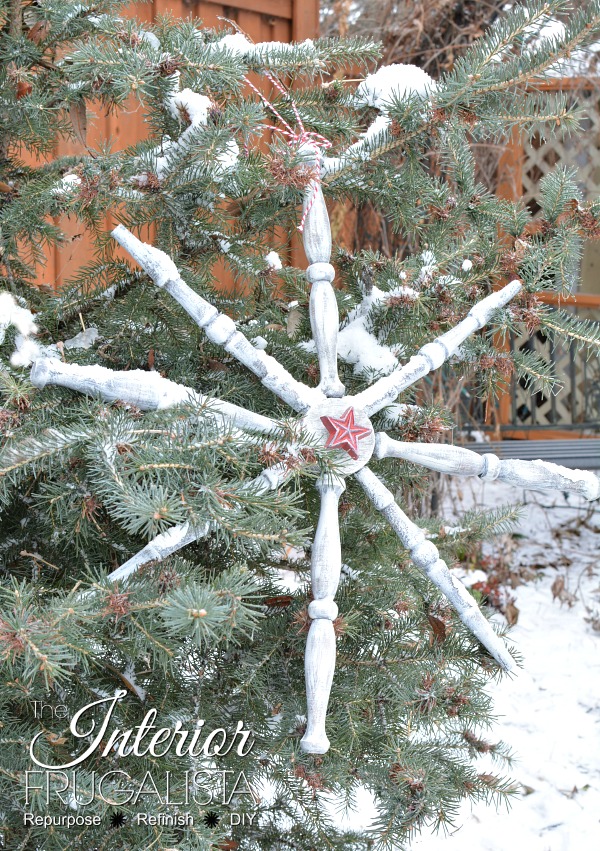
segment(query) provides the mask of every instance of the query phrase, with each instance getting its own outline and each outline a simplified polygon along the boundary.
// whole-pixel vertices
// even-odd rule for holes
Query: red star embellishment
[[[330,416],[322,416],[321,420],[329,433],[325,446],[332,448],[337,448],[346,450],[351,457],[356,460],[358,459],[358,441],[369,436],[372,432],[369,428],[356,425],[354,417],[354,408],[349,408],[340,419]]]

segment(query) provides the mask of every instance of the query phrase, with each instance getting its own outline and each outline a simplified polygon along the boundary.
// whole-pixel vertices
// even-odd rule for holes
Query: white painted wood
[[[397,505],[391,493],[367,467],[376,443],[369,417],[389,405],[400,418],[405,407],[394,403],[399,394],[455,354],[467,337],[483,327],[497,309],[507,304],[522,288],[517,280],[475,305],[457,326],[426,345],[402,367],[354,397],[346,397],[336,369],[339,317],[333,284],[334,270],[330,263],[332,244],[330,224],[319,175],[308,186],[304,197],[303,238],[309,264],[306,275],[311,286],[310,321],[320,367],[319,388],[310,388],[295,379],[276,360],[251,344],[233,322],[186,284],[170,256],[140,240],[120,224],[111,234],[160,288],[165,288],[207,335],[260,378],[261,382],[294,410],[305,415],[303,425],[324,444],[328,434],[321,417],[339,417],[352,407],[357,423],[369,431],[351,450],[358,458],[341,449],[340,476],[354,473],[371,501],[391,525],[417,565],[443,593],[464,622],[505,670],[513,669],[513,661],[502,641],[498,638],[469,593],[448,569],[435,547]],[[324,725],[335,666],[336,642],[333,624],[338,613],[335,599],[341,568],[338,502],[346,484],[341,479],[321,478],[316,482],[322,499],[311,562],[313,599],[308,608],[311,623],[306,647],[307,729],[300,746],[307,753],[324,754],[330,748]],[[120,400],[146,410],[168,407],[190,399],[205,404],[240,428],[269,433],[279,428],[274,421],[225,402],[209,398],[150,372],[114,372],[99,366],[82,367],[46,359],[35,362],[30,380],[39,387],[54,383],[110,401]],[[486,479],[501,478],[524,487],[554,487],[597,498],[600,484],[581,471],[571,471],[541,462],[500,461],[495,455],[482,456],[456,447],[400,443],[381,433],[377,438],[376,457],[402,457],[433,469],[457,475],[477,475]],[[124,581],[149,561],[160,561],[193,541],[210,534],[213,527],[210,522],[193,531],[187,523],[176,526],[159,535],[109,576],[110,581]],[[291,472],[284,463],[268,469],[246,486],[262,492],[279,487]],[[317,169],[323,161],[317,148],[309,143],[304,152]]]
[[[313,180],[306,189],[303,202],[303,213],[306,217],[303,232],[303,240],[305,251],[309,264],[322,263],[329,263],[331,255],[332,245],[330,222],[322,190],[320,180]],[[314,168],[319,168],[317,163]]]
[[[515,280],[504,287],[488,296],[471,308],[467,317],[450,330],[432,342],[425,345],[401,369],[381,378],[370,387],[353,397],[348,397],[354,405],[365,410],[366,414],[370,416],[394,401],[398,395],[434,369],[439,368],[458,348],[470,335],[484,326],[498,309],[504,306],[514,298],[522,288],[521,281]]]
[[[507,459],[503,460],[491,453],[481,455],[466,448],[442,444],[427,444],[396,441],[381,432],[376,435],[374,455],[378,459],[394,457],[403,459],[443,473],[460,476],[476,476],[489,481],[497,479],[525,489],[556,490],[574,492],[589,500],[597,499],[600,495],[600,479],[590,471],[572,469],[540,460],[530,461]]]
[[[325,397],[318,388],[310,388],[298,381],[273,358],[261,350],[254,347],[236,327],[234,322],[191,289],[181,277],[173,261],[163,252],[142,242],[123,226],[119,224],[111,234],[154,281],[156,285],[167,290],[214,343],[220,345],[255,374],[261,382],[295,410],[302,413]]]
[[[312,181],[306,189],[303,207],[304,221],[303,236],[305,252],[310,264],[307,270],[307,279],[312,284],[309,307],[312,334],[315,342],[320,368],[320,379],[319,387],[326,397],[340,397],[344,395],[345,389],[338,376],[337,359],[337,342],[339,326],[339,314],[336,297],[331,283],[335,273],[330,263],[332,244],[330,224],[327,210],[319,178]],[[320,168],[320,154],[316,150],[313,162],[315,168]]]
[[[232,422],[241,429],[273,434],[279,427],[276,421],[233,404],[200,394],[190,388],[162,377],[158,373],[139,370],[117,371],[96,365],[83,366],[45,358],[34,361],[30,376],[31,383],[40,389],[49,384],[66,387],[86,395],[100,398],[108,402],[118,401],[136,406],[142,410],[154,410],[172,407],[178,404],[189,402],[207,407],[207,411]]]
[[[173,527],[158,535],[137,553],[118,568],[111,572],[107,577],[110,582],[124,581],[146,564],[152,561],[162,561],[188,544],[207,536],[210,531],[210,524],[207,524],[199,530],[195,531],[189,527],[189,523],[185,523]]]
[[[336,643],[333,622],[339,613],[334,598],[338,586],[341,568],[341,551],[338,510],[339,499],[346,486],[341,480],[334,481],[321,478],[315,483],[321,495],[320,515],[312,549],[311,566],[312,589],[314,600],[310,603],[308,611],[312,620],[307,641],[305,656],[305,674],[307,694],[307,729],[301,741],[301,748],[308,753],[325,754],[330,744],[326,734],[325,723],[330,692],[335,667]]]
[[[504,670],[511,671],[514,667],[514,661],[501,639],[495,634],[491,626],[479,609],[473,597],[456,577],[451,573],[434,544],[426,539],[424,534],[404,513],[396,503],[392,493],[387,489],[374,473],[365,467],[354,475],[370,500],[388,521],[410,554],[412,560],[441,591],[457,612],[462,621],[479,640]]]
[[[337,346],[339,323],[339,313],[336,299],[332,285],[327,279],[321,278],[313,281],[311,290],[309,308],[312,333],[315,343],[319,362],[320,376],[319,388],[325,396],[338,398],[344,396],[345,388],[338,376],[337,355]],[[308,269],[313,270],[316,265],[321,266],[326,264],[315,264]]]
[[[530,461],[507,459],[499,461],[500,467],[498,478],[515,486],[530,489],[569,491],[576,493],[589,500],[594,500],[600,497],[600,480],[593,472],[568,468],[538,459]],[[484,455],[484,460],[495,456]]]
[[[375,457],[379,459],[394,457],[403,459],[438,471],[443,473],[467,476],[479,476],[485,465],[481,456],[474,452],[446,444],[427,444],[415,442],[402,442],[390,438],[383,432],[377,432],[374,453]]]

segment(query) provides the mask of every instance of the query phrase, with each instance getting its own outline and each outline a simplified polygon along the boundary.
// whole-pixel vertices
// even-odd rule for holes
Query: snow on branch
[[[253,43],[241,32],[236,32],[222,37],[216,41],[208,43],[204,46],[211,50],[226,50],[234,55],[256,64],[268,63],[274,60],[279,60],[287,55],[294,56],[301,50],[308,55],[312,55],[318,62],[318,53],[312,39],[306,39],[301,42],[292,44],[283,42],[273,41]]]
[[[38,329],[33,315],[29,308],[19,305],[11,293],[4,291],[0,291],[0,345],[4,342],[7,330],[10,326],[14,326],[19,332],[15,339],[15,349],[10,358],[10,362],[14,367],[27,366],[38,357],[46,355],[52,356],[59,353],[55,346],[43,347],[32,337],[37,333]],[[18,299],[24,304],[24,299]]]
[[[209,412],[223,417],[241,429],[270,433],[278,430],[278,424],[269,418],[229,403],[200,394],[190,388],[167,379],[157,373],[140,370],[116,371],[97,365],[84,366],[66,363],[52,359],[40,359],[35,361],[31,371],[30,381],[35,387],[42,388],[49,384],[63,386],[84,394],[97,397],[109,402],[118,401],[135,406],[143,410],[153,410],[169,408],[186,402],[206,406]]]
[[[370,106],[378,109],[380,113],[356,142],[337,157],[323,157],[322,171],[325,178],[333,176],[346,167],[371,158],[380,153],[390,139],[389,132],[392,120],[389,114],[389,109],[395,101],[417,97],[425,102],[428,94],[435,91],[437,84],[422,68],[408,64],[393,64],[381,67],[374,73],[369,75],[360,83],[355,95],[355,101],[358,106]]]
[[[141,241],[120,224],[112,232],[113,236],[154,281],[156,285],[167,290],[214,343],[221,346],[255,374],[265,386],[298,412],[304,412],[310,407],[324,400],[324,394],[318,389],[310,388],[298,381],[272,357],[256,347],[237,329],[234,321],[217,309],[188,286],[181,277],[173,261],[164,252]]]
[[[185,156],[193,142],[196,133],[208,124],[209,112],[214,105],[210,98],[189,88],[179,89],[180,74],[176,71],[170,78],[173,88],[165,99],[165,106],[173,117],[186,126],[177,139],[165,138],[150,154],[156,176],[161,180],[171,168],[171,161]],[[239,157],[239,147],[234,139],[230,137],[213,157],[212,164],[212,176],[214,180],[222,179],[225,175],[236,168]],[[147,186],[149,177],[148,171],[144,171],[131,177],[133,184],[139,188]],[[145,33],[150,44],[149,37],[156,38],[152,33]]]
[[[472,334],[486,325],[496,310],[503,307],[515,297],[522,288],[521,281],[514,280],[506,286],[488,296],[473,306],[466,317],[452,329],[424,346],[400,369],[380,379],[374,384],[352,398],[353,404],[364,409],[368,417],[396,400],[398,395],[433,370],[438,368],[457,351],[458,347]]]
[[[472,632],[504,670],[511,671],[514,667],[514,661],[503,642],[495,633],[492,627],[481,612],[474,598],[448,568],[434,544],[426,539],[423,531],[408,518],[396,503],[393,495],[369,468],[365,467],[355,475],[369,499],[387,520],[409,552],[412,560],[416,566],[426,574],[452,605],[465,625]]]
[[[358,86],[355,96],[357,104],[376,108],[383,112],[387,112],[389,107],[393,105],[394,100],[410,97],[416,95],[424,97],[435,90],[437,86],[434,80],[422,68],[409,64],[398,63],[380,67],[376,72],[368,75]]]
[[[600,480],[593,472],[567,468],[541,460],[526,461],[522,460],[502,460],[492,453],[482,455],[465,448],[443,444],[424,444],[398,441],[390,438],[384,433],[377,433],[374,454],[377,459],[394,457],[403,459],[443,473],[459,476],[476,476],[486,481],[498,480],[527,489],[554,490],[574,492],[589,500],[600,498]]]
[[[368,294],[364,294],[360,303],[348,314],[347,323],[339,332],[338,341],[339,356],[347,363],[354,365],[354,373],[359,374],[387,374],[398,368],[398,357],[403,349],[400,345],[390,346],[380,342],[373,330],[373,310],[396,296],[400,296],[415,301],[419,298],[419,293],[413,288],[403,285],[397,286],[388,291],[383,291],[373,284]]]
[[[15,300],[13,295],[3,290],[0,294],[0,344],[4,341],[6,331],[10,325],[15,326],[20,334],[24,336],[30,336],[38,331],[33,314],[25,307],[20,306]]]

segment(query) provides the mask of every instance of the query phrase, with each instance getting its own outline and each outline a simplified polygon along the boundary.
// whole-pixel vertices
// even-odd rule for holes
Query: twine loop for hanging
[[[307,217],[315,201],[321,181],[320,168],[320,153],[332,147],[332,143],[318,132],[307,130],[304,125],[296,103],[284,86],[269,72],[265,71],[265,76],[272,84],[290,103],[296,119],[297,129],[293,128],[290,124],[280,113],[271,101],[246,77],[245,81],[249,86],[260,98],[265,106],[278,120],[280,126],[269,126],[271,130],[282,133],[298,150],[304,145],[312,147],[315,153],[318,168],[312,182],[312,188],[297,230],[303,232]]]

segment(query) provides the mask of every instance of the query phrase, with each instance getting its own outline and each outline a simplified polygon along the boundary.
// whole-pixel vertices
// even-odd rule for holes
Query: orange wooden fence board
[[[129,14],[144,22],[151,22],[156,16],[169,14],[181,18],[200,18],[207,27],[225,27],[224,19],[232,20],[254,41],[277,41],[286,42],[314,37],[318,34],[318,0],[230,0],[224,3],[202,0],[195,2],[153,0],[149,3],[134,4],[129,9]],[[38,269],[37,282],[58,289],[74,275],[78,269],[92,258],[92,244],[80,223],[72,219],[63,218],[59,221],[66,235],[66,242],[59,248],[50,250],[45,265]],[[144,108],[134,101],[117,114],[100,114],[88,111],[88,145],[93,149],[110,138],[114,150],[121,150],[145,138],[148,129],[144,119]],[[79,143],[62,141],[57,147],[56,156],[85,154],[85,148]],[[219,277],[226,289],[232,286],[231,276],[223,270],[219,270]],[[298,248],[293,240],[292,253],[295,259],[298,254]],[[109,216],[106,223],[107,230],[112,224]]]

